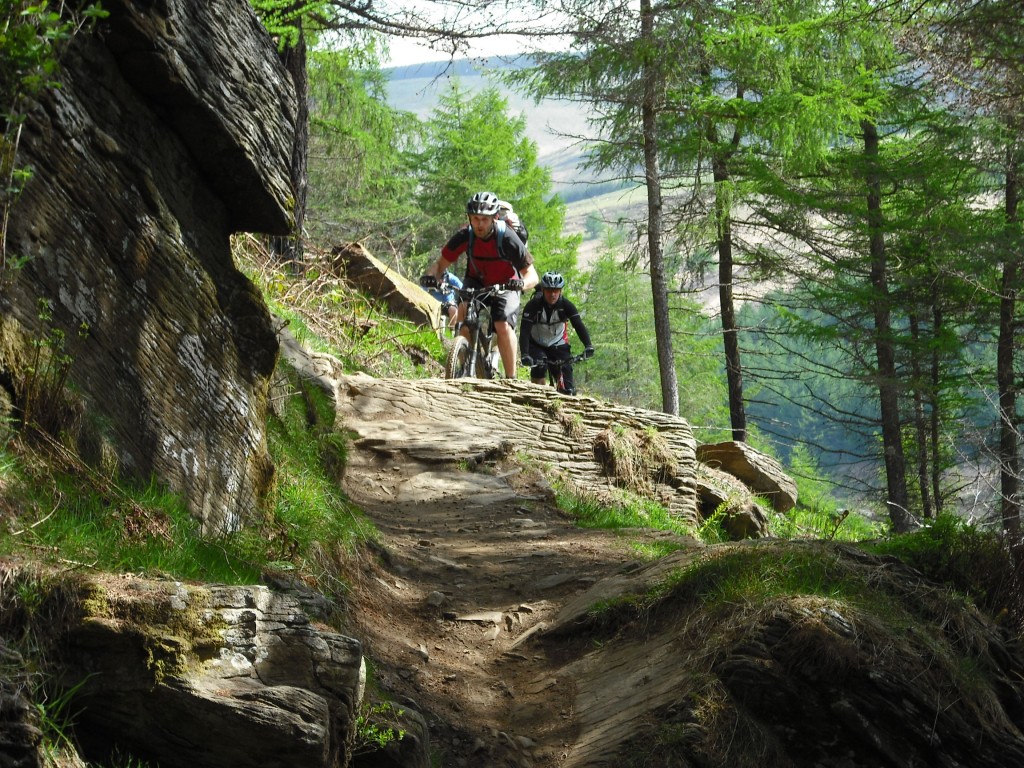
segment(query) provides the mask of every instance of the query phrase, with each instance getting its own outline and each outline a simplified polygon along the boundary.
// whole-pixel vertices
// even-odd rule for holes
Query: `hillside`
[[[457,79],[460,86],[472,93],[493,85],[504,91],[512,114],[523,116],[526,122],[526,135],[538,145],[539,164],[551,169],[554,190],[562,195],[579,190],[581,184],[589,179],[579,167],[581,153],[574,137],[592,135],[583,106],[564,101],[545,99],[538,104],[501,84],[499,77],[501,72],[524,66],[524,61],[492,58],[484,60],[465,60],[398,67],[384,70],[389,79],[388,102],[392,107],[411,112],[425,119],[437,103],[438,95],[448,88],[453,79]]]

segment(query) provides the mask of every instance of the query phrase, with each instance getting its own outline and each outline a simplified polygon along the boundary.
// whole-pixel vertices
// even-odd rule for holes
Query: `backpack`
[[[506,222],[496,218],[495,226],[496,249],[500,259],[508,261],[503,252],[503,248],[506,231]],[[473,228],[468,227],[469,237],[466,251],[467,259],[471,261],[473,258],[473,247],[476,237]]]
[[[528,231],[518,214],[510,210],[506,215],[505,222],[512,227],[525,246],[528,239]]]

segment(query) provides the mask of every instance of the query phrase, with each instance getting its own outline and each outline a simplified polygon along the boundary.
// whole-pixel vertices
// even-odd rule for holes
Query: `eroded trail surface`
[[[524,381],[374,379],[363,374],[343,375],[332,358],[308,352],[286,335],[281,349],[302,375],[333,395],[338,425],[351,435],[344,489],[372,520],[381,535],[379,557],[363,562],[354,577],[350,632],[361,640],[372,669],[371,685],[426,717],[431,750],[445,768],[466,766],[590,768],[617,763],[616,750],[657,707],[668,706],[678,694],[679,677],[650,671],[659,654],[675,653],[670,634],[659,644],[646,635],[610,648],[593,646],[582,626],[592,606],[628,594],[641,594],[678,563],[670,556],[641,566],[633,546],[638,540],[674,538],[646,528],[619,532],[579,528],[557,508],[544,473],[560,474],[582,488],[607,487],[608,475],[595,447],[599,433],[626,423],[638,430],[656,429],[676,456],[673,483],[660,485],[666,508],[683,520],[696,518],[694,439],[685,420],[586,398],[566,397]],[[680,545],[691,552],[698,543],[689,539]],[[418,765],[405,757],[393,765]]]
[[[367,513],[383,535],[382,565],[368,563],[354,615],[378,684],[395,699],[421,712],[428,721],[432,749],[444,766],[552,766],[565,764],[575,737],[573,680],[559,676],[559,651],[538,642],[560,607],[602,578],[636,565],[627,538],[612,532],[577,528],[554,506],[552,493],[541,474],[503,461],[484,462],[472,472],[455,463],[426,464],[399,453],[382,454],[356,449],[350,459],[345,490]]]

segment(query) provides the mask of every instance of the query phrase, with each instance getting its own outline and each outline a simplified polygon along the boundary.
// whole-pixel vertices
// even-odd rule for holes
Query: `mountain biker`
[[[544,274],[540,281],[540,293],[528,301],[523,310],[522,337],[520,342],[523,366],[531,366],[531,381],[536,384],[545,384],[545,373],[549,371],[552,377],[558,384],[558,391],[571,395],[576,393],[571,362],[565,362],[572,358],[568,337],[568,327],[570,323],[584,346],[584,355],[587,359],[593,356],[594,350],[588,331],[575,305],[563,296],[563,291],[566,282],[561,273],[550,271]]]
[[[436,286],[427,286],[428,292],[441,303],[441,313],[442,330],[450,323],[453,327],[456,320],[458,303],[457,291],[463,287],[463,281],[449,270],[445,270]]]
[[[438,260],[427,269],[424,280],[431,277],[437,282],[443,272],[463,254],[467,254],[467,264],[464,282],[465,288],[481,288],[504,285],[506,289],[491,296],[488,301],[498,346],[506,376],[514,379],[516,375],[516,324],[520,303],[520,292],[534,288],[539,280],[532,258],[522,241],[512,228],[497,220],[499,208],[497,196],[490,192],[479,192],[468,201],[466,207],[469,224],[455,232],[442,248]],[[465,319],[466,303],[460,302],[457,318],[460,322]],[[468,338],[468,328],[462,328],[462,334]]]

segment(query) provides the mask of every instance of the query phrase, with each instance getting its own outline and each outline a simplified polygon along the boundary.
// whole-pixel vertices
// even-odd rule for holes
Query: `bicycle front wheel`
[[[445,378],[451,379],[468,377],[470,373],[470,364],[472,352],[470,344],[468,340],[462,336],[457,336],[454,341],[448,352],[445,368]]]

